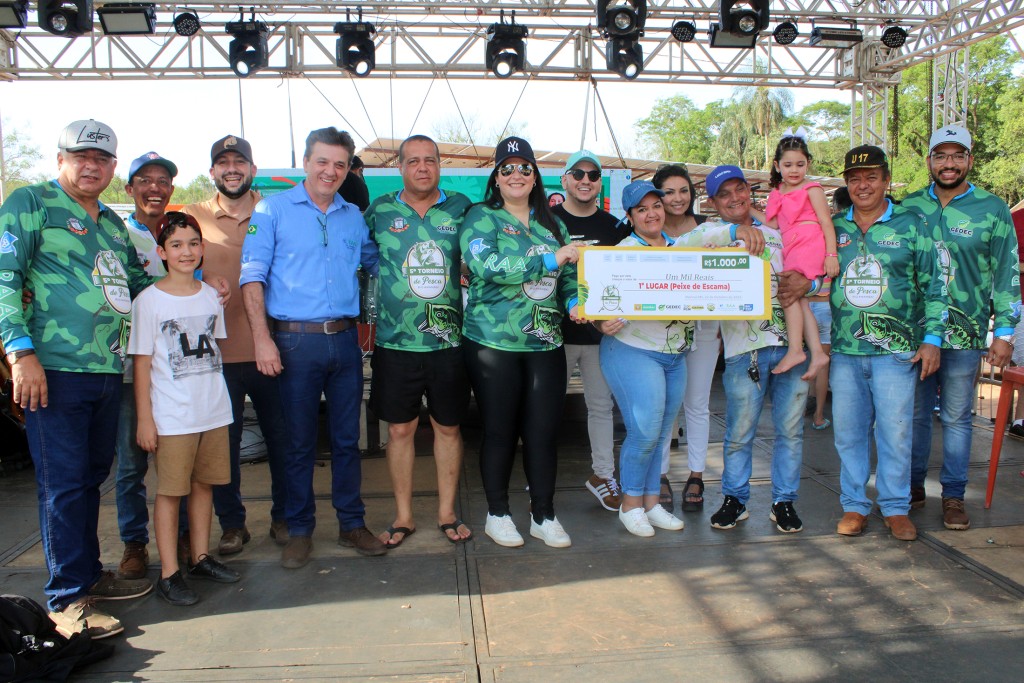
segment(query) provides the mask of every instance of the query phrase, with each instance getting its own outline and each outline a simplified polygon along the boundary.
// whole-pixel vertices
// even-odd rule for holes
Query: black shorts
[[[445,349],[426,352],[413,352],[390,349],[377,346],[374,350],[371,360],[372,374],[369,406],[378,419],[393,423],[407,423],[419,417],[422,397],[426,395],[430,416],[439,424],[445,426],[457,426],[464,420],[469,400],[469,385],[461,348]]]

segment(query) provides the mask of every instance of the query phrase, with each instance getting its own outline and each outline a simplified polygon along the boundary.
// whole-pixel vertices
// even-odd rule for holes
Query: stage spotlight
[[[902,47],[905,43],[908,37],[907,31],[898,25],[889,25],[883,32],[881,36],[881,41],[887,48],[896,49]]]
[[[264,22],[255,20],[254,16],[248,21],[228,22],[225,26],[226,32],[232,35],[233,39],[229,45],[229,63],[232,70],[239,78],[244,78],[268,66],[269,60],[268,39],[269,29]]]
[[[0,3],[0,28],[7,28],[22,29],[27,27],[28,7],[28,0],[6,0]]]
[[[634,79],[643,71],[643,57],[642,46],[634,39],[626,37],[616,37],[609,40],[606,46],[606,63],[608,71],[614,71],[630,81]]]
[[[54,35],[63,36],[80,36],[92,32],[93,26],[93,0],[39,0],[38,7],[38,23],[39,27]]]
[[[190,11],[186,11],[175,15],[173,22],[175,31],[179,36],[188,37],[195,35],[200,30],[201,24],[197,14]]]
[[[809,46],[825,48],[847,49],[863,41],[863,33],[860,29],[854,28],[820,27],[813,27],[809,39]]]
[[[783,45],[789,45],[793,43],[799,34],[798,26],[793,22],[789,21],[785,21],[777,25],[773,32],[773,37],[776,43]]]
[[[719,20],[719,29],[725,32],[746,37],[755,36],[762,30],[767,29],[769,22],[769,0],[722,0],[720,4]]]
[[[636,37],[642,34],[646,20],[646,0],[597,0],[597,23],[606,36],[629,36]]]
[[[529,33],[527,27],[516,23],[513,10],[510,23],[504,23],[504,10],[502,10],[499,23],[490,24],[486,33],[486,42],[485,65],[496,76],[500,78],[507,78],[517,71],[522,69],[526,62],[525,39]]]
[[[682,43],[690,42],[694,40],[696,33],[696,27],[692,21],[676,21],[671,30],[672,37]]]
[[[149,3],[108,3],[96,9],[104,35],[151,35],[155,33],[156,21],[155,5]]]
[[[366,77],[375,67],[375,47],[372,36],[377,32],[374,25],[368,22],[362,22],[362,12],[360,8],[358,21],[354,22],[350,21],[335,23],[334,32],[340,36],[336,44],[336,66],[359,77]],[[347,13],[346,19],[350,18]]]

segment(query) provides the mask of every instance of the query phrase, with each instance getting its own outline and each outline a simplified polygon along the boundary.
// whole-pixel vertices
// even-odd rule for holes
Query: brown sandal
[[[705,486],[702,478],[695,477],[691,476],[687,481],[684,490],[684,497],[681,509],[685,512],[697,512],[702,510],[704,502],[703,495]],[[693,485],[697,485],[699,490],[696,494],[689,489]]]
[[[659,500],[659,503],[662,507],[671,512],[674,506],[674,502],[673,491],[669,481],[668,477],[663,475],[660,480],[661,488]]]

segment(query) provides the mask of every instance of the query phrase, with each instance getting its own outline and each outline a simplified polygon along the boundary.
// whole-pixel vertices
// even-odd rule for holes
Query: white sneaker
[[[541,524],[536,524],[531,515],[531,528],[530,533],[532,537],[540,539],[544,541],[546,545],[556,548],[563,548],[571,546],[571,539],[557,519],[544,520]]]
[[[645,513],[649,524],[660,529],[671,530],[682,530],[684,527],[684,521],[674,516],[659,504],[657,504],[650,510]]]
[[[486,519],[485,528],[485,533],[497,544],[504,547],[519,547],[524,545],[524,540],[518,531],[510,515],[500,516],[496,516],[488,514]]]
[[[655,531],[648,519],[642,507],[638,507],[627,512],[619,511],[619,518],[629,532],[635,535],[643,537],[650,537],[655,535]]]

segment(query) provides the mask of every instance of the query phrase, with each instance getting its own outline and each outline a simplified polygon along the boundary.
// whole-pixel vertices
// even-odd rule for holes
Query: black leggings
[[[555,487],[557,457],[556,440],[566,388],[566,362],[562,347],[549,351],[521,352],[496,350],[464,338],[463,348],[468,372],[483,422],[483,439],[480,452],[480,467],[490,515],[501,516],[510,514],[508,490],[517,442],[522,439],[524,469],[529,486],[533,518],[539,523],[554,517],[553,499]]]

